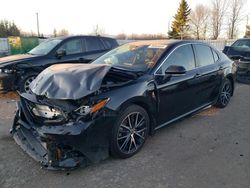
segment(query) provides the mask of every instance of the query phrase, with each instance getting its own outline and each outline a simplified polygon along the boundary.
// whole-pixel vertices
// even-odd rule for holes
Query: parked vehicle
[[[54,64],[69,63],[88,63],[93,60],[102,55],[108,51],[118,46],[117,40],[111,38],[92,36],[68,36],[66,37],[60,37],[49,39],[39,45],[26,54],[18,55],[14,55],[2,58],[0,58],[0,90],[7,91],[18,90],[21,92],[29,92],[29,86],[31,82],[35,79],[38,74],[46,68]]]
[[[231,45],[233,46],[226,46],[223,51],[226,55],[237,63],[238,67],[238,69],[236,75],[236,79],[240,82],[246,83],[250,84],[250,40],[249,38],[247,39],[240,39],[236,41]]]
[[[53,65],[42,72],[31,85],[32,94],[22,93],[11,132],[16,142],[33,158],[49,168],[74,168],[102,160],[108,157],[110,152],[114,157],[125,158],[133,156],[141,149],[149,134],[162,127],[211,105],[215,105],[222,108],[227,106],[234,91],[235,65],[228,57],[207,44],[191,41],[142,41],[123,45],[107,53],[91,63],[78,65],[73,64]]]

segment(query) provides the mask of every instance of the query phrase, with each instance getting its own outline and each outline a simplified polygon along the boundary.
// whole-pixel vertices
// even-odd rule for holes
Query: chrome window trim
[[[167,56],[160,64],[156,70],[155,70],[153,75],[156,76],[163,76],[166,74],[157,74],[156,72],[161,68],[164,63],[175,50],[183,46],[188,45],[194,45],[198,44],[199,45],[203,45],[207,46],[213,50],[213,48],[211,48],[211,46],[205,43],[199,43],[196,42],[192,43],[188,43],[182,44],[174,48]],[[191,70],[194,70],[202,67],[196,67],[196,64],[194,69]],[[193,50],[194,56],[195,62],[196,60],[195,53]]]

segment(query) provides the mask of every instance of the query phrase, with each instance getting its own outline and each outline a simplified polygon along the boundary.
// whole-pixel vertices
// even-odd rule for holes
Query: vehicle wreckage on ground
[[[32,83],[30,87],[32,93],[20,93],[20,99],[11,132],[16,142],[33,158],[49,169],[70,169],[101,161],[111,155],[121,158],[128,158],[137,153],[142,147],[148,135],[158,129],[186,116],[196,112],[210,105],[216,105],[224,108],[229,102],[234,90],[235,68],[234,63],[223,54],[206,44],[187,41],[143,41],[123,45],[107,53],[90,64],[66,64],[54,65],[44,70]],[[198,59],[206,55],[208,59]]]
[[[225,53],[230,59],[234,60],[238,68],[237,69],[236,76],[236,80],[239,82],[247,84],[250,84],[250,39],[248,38],[244,38],[246,39],[239,39],[234,42],[231,46],[225,46],[224,50],[223,48],[223,53]]]

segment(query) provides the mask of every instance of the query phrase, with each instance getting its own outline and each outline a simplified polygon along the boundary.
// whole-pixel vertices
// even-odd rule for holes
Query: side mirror
[[[60,57],[66,56],[66,50],[62,49],[57,51],[56,52],[56,57],[58,58],[62,58]]]
[[[186,69],[182,66],[172,65],[170,66],[166,69],[165,74],[172,74],[170,75],[175,74],[180,75],[181,74],[185,74],[186,73]]]

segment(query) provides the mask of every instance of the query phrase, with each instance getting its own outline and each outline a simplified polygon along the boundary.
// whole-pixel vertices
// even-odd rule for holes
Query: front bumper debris
[[[101,118],[87,122],[73,122],[61,125],[39,126],[34,123],[25,109],[25,103],[23,98],[21,96],[21,100],[18,104],[18,109],[12,126],[11,133],[16,143],[30,156],[35,160],[39,162],[48,169],[73,169],[79,167],[85,167],[92,163],[95,163],[107,158],[109,155],[109,134],[113,119],[111,118]]]
[[[250,62],[239,62],[238,65],[238,67],[236,75],[236,80],[242,83],[250,84]]]

